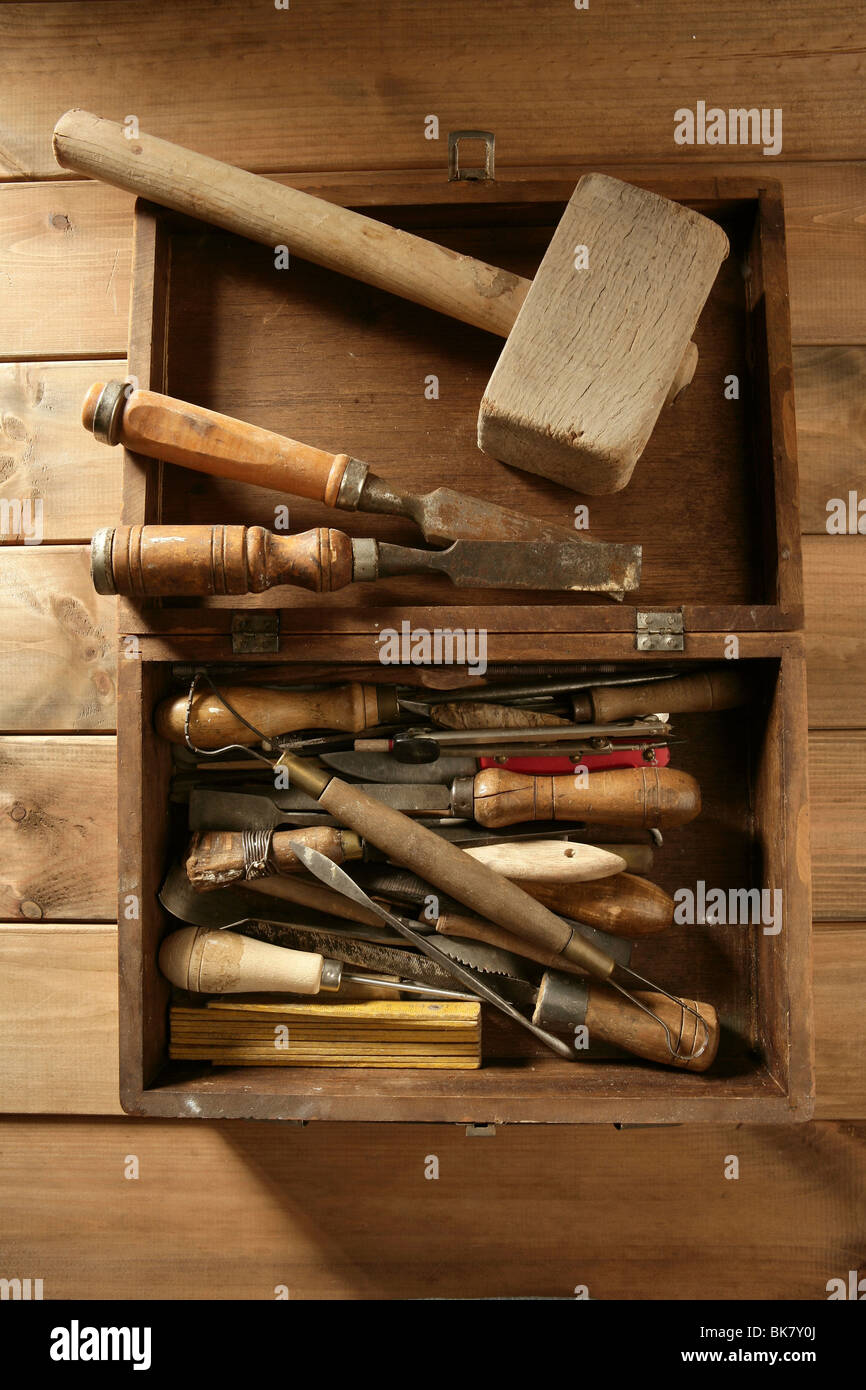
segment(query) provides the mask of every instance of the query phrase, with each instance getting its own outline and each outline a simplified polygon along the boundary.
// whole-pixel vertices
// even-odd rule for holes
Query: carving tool
[[[163,975],[175,986],[194,993],[221,994],[270,992],[315,995],[322,991],[338,991],[344,982],[373,985],[391,990],[453,1000],[474,1001],[475,995],[427,984],[369,976],[346,970],[342,961],[327,958],[316,952],[294,950],[227,930],[214,931],[189,925],[175,931],[164,938],[159,951],[159,966]]]
[[[610,951],[610,937],[637,938],[656,934],[669,928],[673,921],[675,901],[657,885],[633,874],[619,873],[612,876],[592,881],[551,882],[533,878],[519,880],[520,886],[532,897],[558,914],[578,923],[582,927],[590,927],[610,935],[605,947]],[[423,904],[432,892],[430,885],[416,875],[405,871],[368,865],[353,866],[352,877],[370,892],[402,903]],[[459,912],[460,908],[440,898],[439,905],[442,911]],[[490,867],[502,872],[493,861],[483,860]]]
[[[67,111],[53,132],[57,163],[272,247],[285,244],[295,254],[508,338],[482,402],[479,417],[479,446],[495,457],[589,493],[612,492],[625,485],[663,407],[690,381],[698,357],[691,336],[729,243],[723,230],[704,216],[660,196],[595,172],[580,178],[533,282],[334,205],[141,132],[130,142],[125,127],[82,110]],[[589,265],[576,263],[575,247],[588,247]]]
[[[746,676],[729,663],[729,667],[678,675],[658,687],[650,683],[633,684],[628,686],[599,685],[572,696],[574,719],[603,722],[646,715],[662,700],[668,713],[706,712],[730,709],[749,703],[754,693]]]
[[[573,774],[578,764],[590,771],[640,766],[668,766],[671,753],[667,744],[646,742],[641,744],[617,743],[606,752],[590,751],[591,744],[561,755],[551,753],[513,756],[486,753],[489,744],[461,745],[462,753],[425,758],[422,762],[407,763],[390,753],[372,753],[354,750],[344,750],[320,755],[320,761],[342,774],[367,782],[409,782],[417,779],[417,767],[422,767],[427,780],[449,783],[457,776],[469,776],[488,767],[498,767],[528,775]],[[431,752],[438,753],[439,745],[434,742]]]
[[[353,538],[338,530],[318,527],[296,535],[281,535],[254,525],[148,525],[105,528],[94,535],[91,544],[91,573],[96,592],[139,598],[175,596],[190,597],[260,593],[285,584],[318,593],[335,591],[354,583],[408,575],[446,576],[455,587],[465,588],[600,592],[636,589],[639,580],[631,547],[613,543],[606,547],[547,541],[455,541],[443,550],[419,550],[366,538]]]
[[[92,385],[82,408],[82,424],[108,445],[122,443],[132,451],[201,472],[304,497],[340,509],[405,517],[415,522],[427,541],[435,545],[458,540],[537,541],[595,546],[597,566],[604,566],[606,554],[612,561],[610,589],[616,597],[623,597],[615,578],[624,550],[592,539],[442,486],[424,496],[398,489],[372,472],[367,464],[344,453],[334,455],[213,411],[147,390],[133,389],[128,382],[116,380]],[[640,574],[641,547],[631,546],[630,571],[636,578]]]
[[[700,812],[700,789],[693,776],[670,768],[633,768],[591,773],[583,779],[574,776],[530,777],[490,767],[472,777],[456,778],[450,786],[422,783],[350,785],[376,804],[386,805],[409,816],[435,815],[471,819],[490,830],[534,820],[577,821],[591,825],[624,826],[632,829],[669,828],[692,821]],[[276,794],[276,807],[271,806],[272,817],[279,810],[317,813],[316,799],[300,784]],[[242,829],[240,808],[222,824],[214,825],[210,810],[205,825],[197,814],[190,829]],[[240,793],[211,792],[193,795],[201,805],[201,796],[232,798]],[[322,776],[321,769],[310,768],[310,773]]]
[[[634,994],[618,983],[613,974],[618,970],[644,984],[650,984],[629,967],[618,963],[584,939],[572,936],[569,946],[578,939],[586,970],[605,981],[601,987],[592,982],[586,985],[586,1025],[599,1036],[643,1057],[688,1069],[703,1070],[712,1063],[718,1044],[718,1021],[711,1005],[683,1000],[657,988]],[[296,852],[313,875],[361,905],[379,913],[383,919],[429,956],[453,971],[457,979],[570,1061],[574,1059],[574,1052],[527,1018],[478,976],[444,954],[433,939],[417,934],[413,927],[369,898],[344,871],[314,850],[299,844]]]

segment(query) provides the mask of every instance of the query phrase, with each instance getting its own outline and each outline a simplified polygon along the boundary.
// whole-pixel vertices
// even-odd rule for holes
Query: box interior
[[[694,380],[676,404],[664,410],[626,491],[591,499],[482,455],[474,442],[478,405],[502,344],[493,336],[295,258],[286,270],[275,270],[273,250],[161,213],[151,223],[139,212],[139,262],[151,254],[151,334],[146,351],[131,351],[130,366],[144,384],[323,448],[360,457],[395,485],[423,492],[444,484],[573,528],[577,508],[588,507],[589,532],[594,538],[638,542],[644,547],[642,587],[621,606],[589,594],[456,589],[442,576],[363,583],[314,599],[320,613],[350,608],[360,613],[392,605],[519,606],[602,608],[606,627],[634,628],[634,606],[738,607],[742,616],[734,630],[763,625],[753,610],[779,602],[773,469],[757,467],[758,452],[765,456],[770,405],[757,198],[741,198],[700,207],[723,224],[732,246],[695,331],[701,359]],[[292,532],[323,524],[406,544],[422,544],[411,522],[329,509],[322,505],[128,456],[128,473],[149,475],[142,515],[142,487],[127,489],[124,521],[284,525],[286,503]],[[476,207],[376,207],[374,214],[528,277],[539,263],[563,204],[487,202]],[[250,598],[159,601],[168,612],[205,606],[304,608],[312,601],[306,591],[283,588]],[[725,383],[735,375],[740,399],[725,399]],[[439,399],[428,399],[435,377]]]
[[[141,922],[121,922],[122,999],[143,1021],[143,1054],[132,1057],[132,1091],[138,1084],[152,1096],[172,1097],[182,1114],[209,1100],[208,1114],[281,1115],[350,1118],[415,1118],[418,1103],[427,1119],[445,1099],[460,1104],[460,1118],[506,1117],[513,1097],[540,1107],[536,1118],[591,1118],[593,1102],[671,1101],[783,1099],[787,1087],[789,1014],[785,969],[792,933],[803,925],[787,920],[780,934],[765,934],[761,925],[676,925],[661,936],[634,945],[633,966],[674,993],[714,1003],[724,1026],[718,1060],[706,1075],[690,1074],[634,1060],[560,1061],[513,1024],[484,1005],[484,1065],[477,1073],[281,1068],[229,1068],[165,1062],[169,989],[156,968],[157,943],[176,922],[161,910],[156,897],[165,868],[186,843],[185,823],[175,814],[170,831],[165,813],[171,762],[169,747],[152,732],[152,712],[160,697],[178,688],[167,661],[126,662],[126,679],[138,683],[141,705],[142,810],[143,844],[140,863],[126,867],[142,876]],[[701,880],[710,888],[785,887],[786,864],[774,818],[784,798],[780,720],[783,658],[743,659],[754,693],[748,707],[714,714],[676,715],[672,765],[696,775],[702,787],[703,813],[691,824],[666,832],[650,877],[672,894]],[[136,753],[128,734],[121,742],[122,764]],[[369,679],[383,674],[370,668]]]

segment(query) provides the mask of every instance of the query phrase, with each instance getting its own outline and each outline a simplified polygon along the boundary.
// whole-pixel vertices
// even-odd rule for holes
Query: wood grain
[[[0,918],[21,920],[112,920],[116,917],[117,887],[115,801],[115,739],[38,736],[0,740]]]
[[[112,600],[97,597],[90,580],[89,553],[85,547],[5,547],[0,553],[0,601],[4,619],[0,636],[0,730],[112,730],[115,717],[115,653],[114,610]]]
[[[126,349],[130,278],[130,217],[133,200],[97,184],[0,186],[0,320],[4,325],[0,359],[104,356],[124,357]]]
[[[866,857],[862,851],[866,834],[866,731],[819,731],[811,734],[809,744],[809,766],[814,916],[816,920],[863,920],[866,905]]]
[[[133,198],[128,194],[92,183],[69,181],[60,183],[0,185],[0,313],[4,326],[0,360],[97,356],[122,357],[126,353]],[[780,179],[784,188],[793,339],[796,344],[866,344],[866,279],[861,272],[866,240],[866,163],[782,164],[766,161],[732,170]],[[343,201],[367,201],[371,197],[369,176],[325,176],[296,170],[280,177],[306,191]],[[617,165],[609,160],[598,167],[624,179],[652,183],[690,171],[686,164]],[[443,173],[411,175],[420,199],[434,201],[437,191],[449,190]],[[465,184],[467,202],[482,204],[491,198],[482,185]],[[571,165],[568,182],[561,190],[565,200],[573,183],[593,165],[585,163]],[[730,175],[732,167],[716,163],[705,168],[708,175]],[[48,130],[62,107],[55,107]],[[480,243],[477,253],[490,255]]]
[[[116,926],[28,923],[24,926],[0,925],[0,1013],[4,1022],[0,1035],[0,1107],[4,1113],[120,1114],[117,1055],[118,1035]]]
[[[116,520],[120,504],[120,461],[122,450],[97,443],[81,426],[80,415],[85,392],[99,375],[125,376],[125,361],[60,363],[46,362],[0,364],[0,499],[38,499],[42,505],[42,537],[49,542],[89,541],[93,531]],[[16,535],[0,532],[0,541],[15,541]]]
[[[445,134],[454,128],[481,127],[495,131],[503,157],[516,162],[553,162],[573,155],[576,145],[587,160],[676,158],[717,159],[719,147],[674,144],[674,112],[702,95],[722,107],[784,108],[783,151],[788,158],[857,158],[863,154],[862,133],[852,117],[861,99],[860,38],[848,4],[794,0],[785,7],[783,38],[777,12],[745,3],[701,13],[698,26],[689,0],[670,0],[663,8],[632,3],[579,11],[551,0],[528,7],[520,0],[502,0],[493,13],[442,0],[433,16],[423,0],[406,0],[386,23],[355,23],[338,0],[286,10],[204,0],[179,6],[160,0],[140,12],[80,3],[5,6],[0,25],[0,84],[6,95],[2,166],[13,177],[57,177],[49,136],[58,114],[75,104],[119,120],[134,111],[143,129],[253,169],[306,168],[445,167]],[[733,161],[755,157],[755,146],[731,146],[725,153]],[[439,116],[439,140],[425,140],[426,113]]]
[[[801,527],[803,532],[827,536],[828,500],[842,498],[847,505],[849,490],[857,491],[859,501],[866,499],[866,348],[859,346],[804,346],[795,349],[794,357],[801,502]]]
[[[816,1117],[846,1118],[863,1116],[866,1109],[866,929],[861,923],[817,923],[813,939],[816,1085],[817,1098]]]
[[[816,536],[803,537],[808,706],[810,727],[814,729],[859,729],[866,725],[866,537]]]
[[[573,1132],[513,1125],[484,1140],[469,1139],[457,1126],[313,1125],[297,1133],[268,1124],[21,1121],[5,1125],[0,1171],[5,1206],[4,1235],[23,1273],[39,1270],[46,1298],[273,1299],[280,1284],[292,1299],[383,1299],[541,1295],[571,1299],[580,1284],[596,1299],[826,1299],[827,1280],[857,1267],[862,1251],[863,1127],[829,1123],[787,1129],[704,1126],[620,1131],[601,1125],[582,1129],[577,1160]],[[739,1180],[723,1177],[729,1154],[739,1158]],[[424,1180],[431,1155],[439,1160],[439,1180]],[[131,1154],[138,1159],[138,1180],[123,1177]]]

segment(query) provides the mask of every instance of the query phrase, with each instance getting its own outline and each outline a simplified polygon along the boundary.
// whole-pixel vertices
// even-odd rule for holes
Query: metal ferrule
[[[112,446],[120,442],[120,427],[129,386],[128,382],[120,380],[112,380],[105,385],[97,401],[93,416],[92,431],[95,438],[101,442]]]
[[[358,508],[365,483],[369,473],[369,465],[355,458],[350,458],[343,475],[334,505],[341,509],[354,510]]]
[[[569,1031],[585,1023],[588,1004],[589,983],[578,977],[555,971],[546,971],[541,981],[532,1020],[535,1025],[559,1031]]]
[[[320,991],[335,991],[339,989],[341,983],[343,966],[341,962],[331,959],[324,959],[323,964],[320,983]]]
[[[273,765],[275,769],[284,769],[288,774],[291,786],[297,788],[311,796],[318,799],[333,777],[332,773],[310,765],[310,761],[288,753],[283,753]]]
[[[451,790],[451,807],[452,815],[459,818],[473,818],[474,810],[474,776],[464,776],[453,779]]]
[[[96,592],[101,595],[111,595],[116,594],[112,563],[112,551],[115,532],[115,528],[102,528],[93,535],[90,551],[91,559],[91,577]]]
[[[374,581],[378,576],[379,545],[377,541],[371,538],[353,538],[352,542],[353,562],[353,582]]]

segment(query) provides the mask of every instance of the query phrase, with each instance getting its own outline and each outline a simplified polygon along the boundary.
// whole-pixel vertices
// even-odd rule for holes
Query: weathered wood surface
[[[105,356],[123,357],[126,350],[130,271],[131,195],[89,181],[33,184],[0,183],[0,320],[4,324],[0,360]],[[784,190],[793,338],[794,344],[866,344],[866,278],[862,274],[866,229],[866,164],[750,164],[743,167],[714,162],[706,172],[722,176],[742,172],[780,179]],[[624,179],[652,181],[704,170],[691,163],[619,166],[609,161],[599,167]],[[281,176],[303,189],[324,196],[352,195],[346,176],[330,180],[298,171]],[[444,167],[441,175],[411,176],[426,199],[446,185]],[[574,181],[593,166],[586,161],[573,166]],[[359,173],[355,186],[360,195],[366,184]],[[470,191],[467,201],[480,196]]]
[[[812,731],[809,743],[809,767],[814,917],[820,920],[862,920],[866,914],[866,856],[863,851],[866,816],[866,731]]]
[[[500,1128],[493,1138],[471,1139],[457,1126],[314,1125],[295,1132],[277,1124],[67,1120],[15,1121],[4,1126],[0,1180],[5,1199],[4,1242],[16,1254],[16,1270],[44,1278],[44,1298],[274,1299],[281,1285],[291,1299],[385,1299],[543,1295],[573,1299],[580,1285],[595,1299],[827,1299],[827,1280],[846,1275],[862,1261],[863,1126],[827,1123],[780,1130],[764,1127],[625,1130],[590,1126],[576,1139],[567,1129]],[[740,1163],[737,1181],[723,1176],[733,1157]],[[439,1179],[424,1179],[436,1157]]]
[[[803,537],[806,642],[807,652],[809,725],[813,729],[861,729],[866,727],[866,538],[858,536],[815,536]]]
[[[26,921],[113,920],[116,916],[116,768],[114,739],[39,736],[0,739],[0,920]]]

